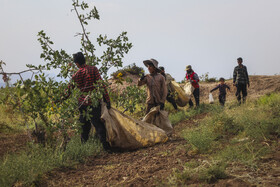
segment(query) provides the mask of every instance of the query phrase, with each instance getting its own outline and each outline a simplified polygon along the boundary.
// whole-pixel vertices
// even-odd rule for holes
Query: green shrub
[[[179,112],[169,114],[169,120],[170,120],[172,125],[174,125],[188,118],[188,116],[187,112],[186,112],[182,110],[183,111],[177,111]]]
[[[138,67],[134,62],[133,64],[131,64],[127,66],[123,67],[125,68],[120,69],[115,72],[111,74],[112,77],[116,79],[116,78],[121,77],[127,75],[127,73],[129,73],[133,75],[139,75],[144,73],[144,69],[142,67]]]
[[[43,147],[38,144],[31,144],[27,151],[24,151],[18,154],[7,155],[0,162],[0,186],[12,186],[16,182],[22,182],[25,184],[30,184],[43,174],[55,168],[72,165],[78,161],[79,162],[83,161],[87,157],[91,155],[95,155],[99,154],[102,149],[99,142],[93,139],[84,144],[80,144],[79,138],[76,137],[71,140],[68,145],[65,152],[59,150],[55,150],[51,148]]]
[[[206,153],[211,147],[213,143],[213,142],[216,138],[216,136],[212,129],[211,129],[204,126],[203,127],[192,130],[187,132],[183,134],[183,136],[192,147],[197,150],[201,153]]]

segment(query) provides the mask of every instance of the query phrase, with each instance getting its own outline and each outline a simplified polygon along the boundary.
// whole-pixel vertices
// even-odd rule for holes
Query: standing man
[[[167,95],[167,89],[164,76],[159,73],[161,71],[158,67],[158,62],[154,59],[149,59],[151,60],[147,60],[143,61],[144,65],[148,68],[149,74],[145,76],[143,75],[138,81],[138,86],[141,86],[145,84],[147,85],[147,97],[146,101],[147,105],[146,114],[148,114],[151,108],[160,105],[160,109],[162,110],[164,109],[164,105]]]
[[[166,73],[165,72],[165,68],[161,66],[158,68],[162,71],[160,72],[165,78],[165,80],[168,93],[166,99],[168,102],[172,104],[175,110],[179,109],[178,108],[175,100],[172,94],[172,90],[170,84],[172,83],[170,82],[174,80],[174,79],[170,74]]]
[[[195,99],[196,105],[197,108],[199,105],[199,97],[200,93],[199,84],[199,79],[198,75],[194,72],[191,65],[187,65],[189,66],[186,66],[186,80],[191,82],[192,86],[195,88],[193,92],[193,95]],[[194,104],[193,103],[191,99],[190,99],[189,103],[190,107],[193,107]]]
[[[74,62],[79,69],[72,77],[72,81],[76,84],[69,84],[68,89],[66,95],[64,99],[67,99],[70,95],[72,89],[76,86],[82,93],[78,100],[80,115],[79,119],[82,124],[81,140],[83,143],[88,140],[91,127],[91,123],[95,126],[96,133],[102,144],[105,150],[110,150],[110,144],[106,140],[106,129],[104,123],[100,120],[101,114],[101,101],[98,102],[97,106],[92,106],[92,102],[89,96],[90,92],[96,91],[95,85],[101,83],[97,81],[103,80],[102,79],[97,68],[98,67],[86,65],[85,60],[83,53],[79,52],[73,55]],[[109,109],[111,108],[110,99],[105,86],[103,84],[102,86],[104,90],[103,96],[103,100],[107,103],[107,108]],[[85,115],[88,111],[91,116],[90,120],[87,119]]]
[[[242,64],[243,62],[243,60],[240,56],[237,60],[238,64],[239,65],[234,68],[233,77],[233,85],[237,87],[236,96],[239,103],[240,105],[241,103],[241,91],[242,93],[242,97],[243,103],[245,103],[247,94],[247,85],[249,89],[249,85],[250,86],[248,73],[247,71],[247,67]]]

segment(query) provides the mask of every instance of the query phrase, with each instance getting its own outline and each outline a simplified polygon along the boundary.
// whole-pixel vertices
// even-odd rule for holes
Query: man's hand
[[[247,84],[249,89],[250,86],[250,83]]]
[[[189,79],[189,82],[191,83],[195,82],[191,79]]]
[[[140,81],[141,81],[146,77],[143,73],[141,77],[140,76]]]
[[[235,82],[233,82],[233,86],[236,86]]]

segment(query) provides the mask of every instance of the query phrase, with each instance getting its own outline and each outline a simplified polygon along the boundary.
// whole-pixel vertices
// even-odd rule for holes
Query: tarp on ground
[[[160,110],[160,106],[156,106],[158,107],[153,107],[148,114],[141,120],[154,125],[165,131],[165,132],[167,135],[171,135],[173,131],[173,128],[170,121],[168,117],[168,112],[163,110]]]
[[[178,106],[182,107],[186,106],[189,101],[190,97],[188,97],[185,93],[185,92],[181,86],[175,81],[171,81],[171,87],[172,91],[176,92],[178,95],[179,96],[175,98],[177,99],[175,99]]]
[[[107,140],[112,147],[116,147],[124,149],[134,149],[151,146],[158,143],[162,143],[167,142],[168,138],[166,134],[163,130],[159,128],[154,125],[138,120],[126,115],[119,111],[113,108],[112,107],[109,111],[103,103],[102,106],[102,115],[101,117],[105,122],[106,131],[107,135]]]

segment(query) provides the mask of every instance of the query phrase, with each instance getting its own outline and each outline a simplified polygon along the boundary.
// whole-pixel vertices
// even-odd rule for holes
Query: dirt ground
[[[14,134],[8,133],[1,133],[0,131],[0,158],[4,156],[5,154],[10,153],[14,153],[19,151],[25,148],[26,144],[29,140],[29,139],[26,133],[23,134],[19,133]]]
[[[182,129],[195,127],[207,114],[201,114],[192,119],[189,119],[178,124],[174,127],[175,132],[172,138],[164,144],[160,144],[147,148],[129,152],[109,154],[105,152],[98,156],[89,158],[86,163],[77,165],[71,168],[62,168],[51,171],[42,177],[39,186],[164,186],[162,182],[168,182],[168,178],[174,169],[182,170],[182,164],[194,159],[203,159],[203,155],[191,155],[186,152],[185,144],[185,140],[181,138],[180,134]],[[196,181],[190,181],[189,186],[280,186],[280,140],[276,151],[262,159],[259,166],[255,169],[247,167],[234,163],[227,168],[228,178],[219,181],[213,184],[200,183]],[[248,90],[248,99],[252,99],[271,92],[280,92],[280,76],[250,76],[251,86]],[[23,148],[28,140],[27,134],[17,134],[11,135],[0,133],[0,157],[9,152],[15,152]],[[214,88],[219,83],[201,83],[201,101],[207,103],[210,89]],[[225,82],[231,87],[232,92],[228,94],[228,101],[235,100],[235,91],[231,80]],[[213,96],[217,98],[218,91],[216,91]]]
[[[186,141],[179,136],[182,129],[191,128],[197,125],[200,120],[204,118],[207,114],[201,114],[192,119],[187,120],[176,125],[174,135],[169,141],[164,144],[160,144],[147,148],[129,152],[108,154],[107,152],[97,157],[91,157],[87,163],[78,165],[74,168],[59,169],[48,173],[38,186],[164,186],[168,185],[168,178],[175,169],[183,170],[182,165],[187,162],[193,159],[198,160],[198,159],[202,160],[204,155],[191,155],[186,152],[184,145]],[[219,181],[213,184],[208,184],[195,181],[189,181],[187,186],[262,186],[280,186],[280,145],[276,152],[262,159],[260,164],[257,169],[250,168],[234,163],[227,168],[228,178]]]

